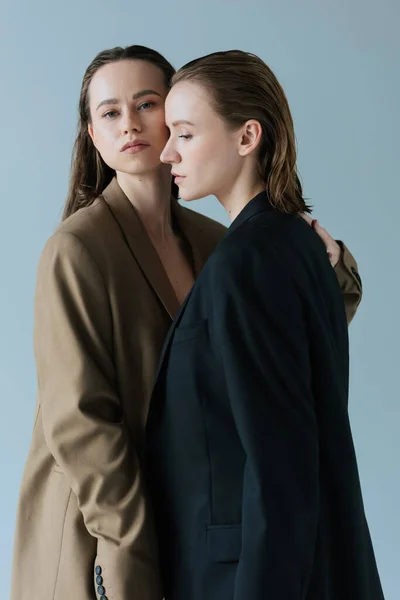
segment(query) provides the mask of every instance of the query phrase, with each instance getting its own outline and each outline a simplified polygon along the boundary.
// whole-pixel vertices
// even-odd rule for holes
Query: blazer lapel
[[[172,205],[173,213],[181,232],[185,238],[191,250],[194,270],[196,280],[214,247],[210,247],[206,232],[203,225],[204,221],[199,221],[197,213],[183,207],[177,202]],[[196,284],[195,284],[188,293],[173,322],[170,328],[163,346],[154,383],[154,391],[158,381],[167,355],[171,344],[174,332],[181,320],[188,302]]]
[[[153,394],[160,376],[164,363],[165,359],[167,355],[172,341],[173,335],[182,318],[187,304],[193,291],[194,285],[187,295],[174,320],[169,330],[167,335],[162,349],[154,382],[153,390]]]
[[[137,212],[114,178],[102,194],[120,228],[123,235],[143,273],[173,321],[164,344],[159,364],[156,380],[159,376],[164,359],[171,342],[174,331],[181,319],[193,289],[190,290],[181,307],[158,255],[145,230]],[[202,222],[198,217],[197,213],[183,207],[176,201],[172,201],[172,212],[181,233],[185,239],[190,249],[196,280],[199,275],[210,253],[214,248],[209,247],[209,242]]]
[[[115,177],[102,194],[121,230],[123,235],[143,273],[171,318],[173,320],[179,309],[179,302],[173,289],[159,257],[146,232],[137,212],[118,184]]]

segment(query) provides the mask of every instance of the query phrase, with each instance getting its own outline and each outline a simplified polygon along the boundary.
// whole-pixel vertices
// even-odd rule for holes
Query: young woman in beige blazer
[[[38,377],[38,395],[32,440],[22,482],[18,510],[12,580],[11,600],[158,600],[162,597],[153,524],[141,472],[144,427],[156,368],[164,338],[179,307],[206,260],[224,234],[224,226],[178,204],[175,186],[171,184],[170,168],[158,160],[169,136],[164,121],[164,102],[174,68],[156,52],[138,45],[101,52],[89,66],[83,80],[79,108],[79,122],[72,169],[70,189],[62,223],[45,246],[38,269],[35,305],[34,343]],[[355,261],[344,245],[339,245],[323,230],[317,228],[327,247],[345,298],[348,321],[352,319],[361,298],[361,286]]]

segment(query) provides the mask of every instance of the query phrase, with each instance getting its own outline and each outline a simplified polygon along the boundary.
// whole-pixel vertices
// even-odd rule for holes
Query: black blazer
[[[238,216],[207,263],[173,325],[165,345],[150,410],[147,429],[147,470],[157,523],[166,600],[381,600],[383,596],[364,511],[348,413],[348,333],[343,300],[336,278],[321,240],[301,218],[280,214],[271,208],[264,192],[253,199]]]

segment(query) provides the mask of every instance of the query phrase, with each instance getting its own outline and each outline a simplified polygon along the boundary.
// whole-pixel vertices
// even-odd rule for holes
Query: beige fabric
[[[336,275],[344,297],[347,319],[349,325],[353,318],[362,299],[362,282],[358,271],[358,267],[355,259],[343,242],[339,241],[338,242],[342,249],[341,259],[335,268]]]

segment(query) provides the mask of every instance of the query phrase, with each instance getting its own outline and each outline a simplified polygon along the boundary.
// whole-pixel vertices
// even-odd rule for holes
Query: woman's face
[[[93,142],[106,164],[116,171],[131,174],[141,174],[161,167],[160,155],[168,139],[168,131],[166,127],[164,107],[167,90],[161,70],[151,63],[140,60],[123,60],[102,66],[94,75],[89,87],[89,101],[91,120],[88,129]]]
[[[238,132],[230,129],[224,120],[215,112],[208,92],[200,85],[193,82],[184,81],[174,85],[167,97],[165,108],[166,123],[170,131],[170,137],[161,155],[161,161],[172,165],[172,173],[179,188],[180,197],[184,200],[193,200],[212,194],[220,198],[231,189],[241,167],[238,151]]]

